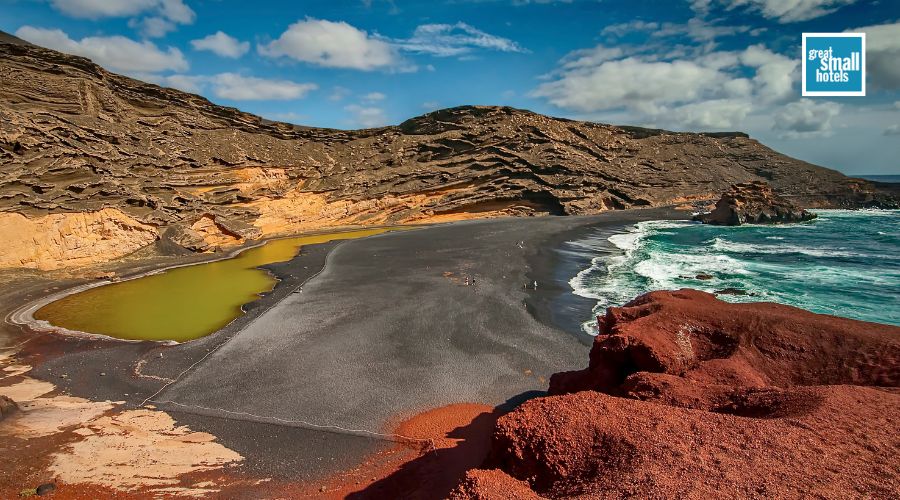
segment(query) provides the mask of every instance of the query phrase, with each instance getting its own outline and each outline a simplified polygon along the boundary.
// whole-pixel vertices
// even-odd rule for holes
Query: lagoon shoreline
[[[371,392],[372,387],[348,387],[340,382],[358,370],[345,368],[316,381],[309,374],[330,372],[336,359],[360,363],[359,374],[387,390],[361,413],[346,407],[338,426],[388,434],[395,422],[432,408],[459,402],[509,406],[544,392],[550,373],[579,366],[586,357],[590,340],[577,325],[586,318],[570,318],[578,310],[589,312],[594,303],[571,294],[567,273],[584,263],[566,261],[557,247],[588,232],[619,232],[642,220],[685,218],[685,214],[667,208],[610,212],[596,216],[489,219],[432,226],[418,230],[302,247],[300,254],[290,261],[263,266],[277,278],[274,290],[244,307],[245,313],[214,334],[178,345],[50,335],[16,336],[28,343],[20,347],[15,359],[34,365],[29,377],[50,382],[70,394],[92,400],[126,401],[121,408],[138,408],[145,403],[169,413],[181,425],[213,434],[220,443],[244,456],[240,473],[289,481],[310,481],[354,467],[367,457],[396,445],[396,440],[315,427],[336,414],[324,394],[340,394],[339,400],[352,401]],[[384,318],[384,329],[364,314],[332,326],[325,305],[338,300],[361,304]],[[418,342],[410,333],[413,322],[417,332],[447,331],[451,341]],[[315,324],[315,344],[298,343],[309,331],[289,326],[279,331],[274,325],[300,325]],[[361,344],[341,337],[348,332],[366,332],[366,342],[356,353],[340,351]],[[312,410],[291,401],[317,401],[309,387],[321,389],[321,408]],[[258,359],[251,359],[256,351],[275,342],[290,342]],[[468,273],[478,278],[476,288],[467,288],[456,280]],[[399,304],[393,295],[419,298],[419,305]],[[538,280],[538,290],[524,290],[524,284]],[[398,396],[418,390],[422,393],[410,399]],[[399,351],[384,352],[384,345],[396,345]],[[310,364],[308,371],[298,371],[297,364]],[[486,385],[472,384],[478,379],[493,380]],[[374,274],[361,273],[362,268],[375,268]],[[441,375],[424,381],[430,371]],[[296,426],[277,423],[296,419]],[[303,293],[291,294],[305,282]],[[416,317],[428,313],[420,325]],[[263,417],[238,416],[243,412]],[[311,316],[294,317],[300,311]],[[5,324],[7,332],[18,328]]]

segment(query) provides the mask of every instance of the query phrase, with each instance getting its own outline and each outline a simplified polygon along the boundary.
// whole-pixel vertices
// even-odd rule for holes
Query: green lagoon
[[[337,240],[358,238],[387,232],[391,229],[383,228],[306,236],[272,240],[261,246],[246,250],[232,258],[207,263],[174,268],[161,273],[93,288],[64,297],[41,308],[34,313],[34,318],[66,329],[105,335],[128,340],[183,341],[195,339],[217,331],[242,314],[241,306],[258,299],[260,294],[272,290],[277,282],[273,276],[257,267],[267,264],[286,261],[296,256],[301,246]]]

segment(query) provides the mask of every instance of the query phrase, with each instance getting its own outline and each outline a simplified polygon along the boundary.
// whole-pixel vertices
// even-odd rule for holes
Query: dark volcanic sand
[[[568,269],[559,275],[560,264],[549,247],[602,225],[616,232],[640,220],[684,217],[669,210],[618,211],[591,217],[553,217],[475,221],[303,248],[298,259],[268,267],[281,279],[273,292],[248,307],[249,312],[221,331],[196,341],[174,346],[89,339],[64,339],[47,334],[26,345],[22,356],[36,367],[29,376],[50,381],[73,395],[96,399],[124,400],[133,408],[164,386],[164,379],[179,379],[156,396],[151,402],[194,430],[211,432],[226,446],[246,457],[240,468],[243,473],[291,481],[315,479],[353,466],[372,454],[396,446],[396,438],[389,435],[396,422],[429,409],[462,402],[496,405],[519,402],[545,391],[550,374],[579,365],[588,353],[587,340],[573,322],[564,331],[534,319],[553,320],[554,304],[568,296]],[[538,291],[523,291],[523,283],[539,281]],[[592,303],[569,304],[585,315]],[[463,285],[466,276],[476,278],[475,287]],[[300,293],[290,292],[314,275]]]

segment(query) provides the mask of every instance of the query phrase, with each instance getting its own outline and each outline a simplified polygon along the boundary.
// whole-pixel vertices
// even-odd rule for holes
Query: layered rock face
[[[51,270],[73,266],[83,266],[114,259],[127,255],[157,240],[159,236],[157,228],[153,225],[143,223],[115,208],[105,208],[97,211],[66,213],[56,213],[39,217],[29,218],[19,213],[0,213],[0,235],[3,241],[3,250],[0,254],[0,268],[9,267]]]
[[[112,74],[85,59],[37,47],[5,35],[0,39],[0,210],[30,217],[115,208],[196,250],[212,250],[243,240],[333,226],[451,220],[478,216],[595,213],[603,210],[660,205],[712,198],[734,183],[765,179],[780,193],[807,206],[855,206],[893,203],[874,184],[781,155],[740,133],[682,133],[563,120],[511,108],[468,106],[436,111],[392,127],[353,131],[311,128],[273,122],[230,108],[215,105],[201,97]],[[211,220],[226,237],[207,235]]]
[[[704,292],[684,290],[651,292],[620,308],[609,308],[591,353],[589,368],[552,377],[549,397],[532,400],[499,419],[493,438],[491,457],[485,467],[510,476],[507,480],[525,481],[535,494],[546,497],[620,498],[626,496],[677,498],[818,496],[823,498],[892,497],[900,490],[900,465],[892,457],[900,447],[900,328],[816,314],[774,303],[728,304]],[[457,489],[457,498],[503,498],[473,471],[469,480]]]
[[[748,183],[734,184],[717,202],[713,211],[695,216],[694,220],[709,224],[735,226],[747,223],[760,224],[775,224],[808,221],[817,216],[809,212],[782,197],[777,195],[767,183],[760,181],[754,181]]]

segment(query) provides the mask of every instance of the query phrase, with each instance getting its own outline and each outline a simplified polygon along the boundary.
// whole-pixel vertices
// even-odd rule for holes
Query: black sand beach
[[[508,406],[543,392],[550,374],[583,365],[590,339],[579,328],[594,303],[571,295],[567,280],[586,264],[556,251],[561,243],[591,231],[619,232],[637,221],[685,216],[668,209],[618,211],[590,217],[553,217],[468,221],[303,248],[296,259],[267,267],[281,280],[273,292],[246,307],[247,313],[216,334],[176,346],[44,335],[23,346],[19,356],[35,365],[29,376],[50,381],[71,394],[92,399],[126,400],[128,408],[147,404],[168,412],[181,424],[214,434],[222,444],[244,456],[243,470],[257,475],[294,480],[310,479],[355,465],[368,454],[395,442],[389,428],[399,420],[430,408],[461,402]],[[10,325],[3,325],[7,334],[23,340],[29,338]],[[537,291],[523,287],[537,280]]]

